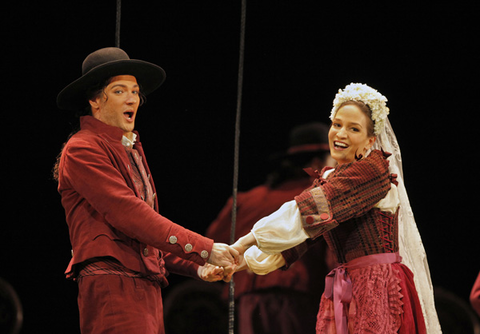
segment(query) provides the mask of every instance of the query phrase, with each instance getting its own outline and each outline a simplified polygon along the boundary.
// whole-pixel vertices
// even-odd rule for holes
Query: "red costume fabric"
[[[387,154],[374,150],[367,158],[352,163],[339,165],[326,179],[320,177],[315,180],[312,187],[295,198],[300,209],[305,230],[313,240],[323,235],[329,246],[334,252],[338,262],[342,264],[350,282],[352,293],[351,301],[344,302],[344,312],[348,322],[349,333],[426,333],[425,325],[420,305],[413,281],[413,276],[410,270],[400,263],[375,264],[353,269],[348,268],[350,261],[361,259],[370,255],[398,252],[398,215],[388,212],[383,212],[374,207],[389,191],[392,178],[388,169]],[[317,333],[336,333],[339,327],[334,318],[339,315],[334,310],[334,302],[323,294],[317,321]],[[305,243],[282,253],[289,267],[307,248]]]
[[[313,247],[298,261],[286,271],[278,270],[262,276],[256,275],[249,271],[241,271],[234,275],[238,330],[240,334],[253,333],[315,333],[316,314],[318,310],[318,305],[323,288],[324,277],[328,272],[325,262],[325,243],[319,243]],[[255,222],[277,210],[284,202],[289,201],[311,185],[311,179],[305,179],[287,181],[278,187],[273,189],[265,185],[258,186],[246,192],[240,192],[237,197],[236,238],[248,234]],[[208,228],[206,235],[219,242],[230,243],[230,235],[232,204],[231,197],[215,220]],[[228,298],[228,285],[224,291],[224,299]]]
[[[76,278],[79,273],[79,269],[103,259],[112,259],[119,264],[111,275],[124,276],[132,280],[155,277],[148,282],[160,281],[161,286],[168,284],[166,277],[169,272],[198,278],[197,273],[198,265],[203,265],[209,257],[214,241],[186,229],[159,214],[155,187],[138,134],[134,148],[141,159],[148,182],[148,188],[153,192],[150,203],[146,202],[138,185],[138,176],[133,171],[132,161],[122,143],[123,130],[103,123],[90,116],[83,116],[81,120],[81,130],[69,139],[62,152],[59,169],[58,189],[66,215],[72,249],[72,258],[66,271],[67,278]],[[104,297],[81,289],[79,299],[85,300],[88,294],[91,302],[90,307],[94,307],[98,312],[107,310],[95,304],[95,299]],[[100,265],[101,270],[107,268]],[[103,274],[109,273],[104,270]]]
[[[470,301],[472,306],[476,313],[480,316],[480,273],[479,273],[470,293]]]
[[[81,276],[78,281],[79,288],[78,303],[80,315],[82,333],[122,334],[139,333],[152,333],[164,334],[164,329],[162,295],[160,285],[155,282],[144,279],[135,279],[128,277],[116,275]]]

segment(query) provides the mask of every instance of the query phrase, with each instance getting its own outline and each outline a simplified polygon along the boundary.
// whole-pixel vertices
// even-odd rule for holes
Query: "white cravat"
[[[137,135],[134,133],[132,133],[132,140],[125,136],[122,137],[122,145],[129,148],[133,148],[134,145],[136,140]]]

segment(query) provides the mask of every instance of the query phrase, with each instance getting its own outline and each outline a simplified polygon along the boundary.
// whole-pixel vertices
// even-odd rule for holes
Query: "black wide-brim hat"
[[[125,51],[116,47],[108,47],[97,50],[86,57],[82,65],[82,76],[65,87],[57,96],[57,105],[60,109],[74,111],[78,111],[84,108],[87,104],[87,99],[86,92],[92,87],[112,77],[120,75],[130,75],[135,76],[143,94],[147,95],[157,89],[164,81],[166,76],[165,72],[160,66],[144,61],[130,58]]]

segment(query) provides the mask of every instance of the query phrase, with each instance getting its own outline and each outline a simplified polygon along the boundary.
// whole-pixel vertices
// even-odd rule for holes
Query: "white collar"
[[[136,140],[137,135],[134,133],[132,133],[132,140],[131,140],[125,136],[122,137],[122,145],[129,148],[133,148],[134,145]]]

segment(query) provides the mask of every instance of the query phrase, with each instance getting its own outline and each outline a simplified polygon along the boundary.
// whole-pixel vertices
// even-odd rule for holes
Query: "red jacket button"
[[[306,216],[306,223],[309,224],[313,224],[314,222],[314,218],[312,216],[308,216],[307,218]]]
[[[320,219],[323,220],[327,220],[329,219],[329,215],[327,213],[323,213],[320,215]]]

